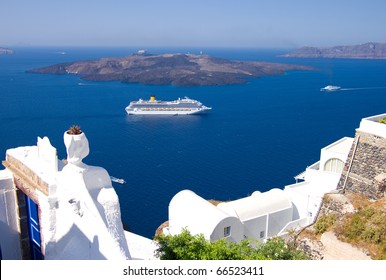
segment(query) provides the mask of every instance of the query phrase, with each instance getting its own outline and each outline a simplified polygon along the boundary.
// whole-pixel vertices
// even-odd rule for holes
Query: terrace
[[[359,128],[356,130],[363,132],[369,133],[378,136],[385,138],[386,138],[386,113],[382,114],[364,118],[361,120]]]

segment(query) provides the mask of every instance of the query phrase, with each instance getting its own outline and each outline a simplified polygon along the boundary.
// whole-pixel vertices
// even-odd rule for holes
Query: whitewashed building
[[[277,235],[288,223],[292,221],[293,211],[293,206],[290,199],[284,191],[276,188],[263,193],[255,191],[251,196],[229,202],[220,203],[217,207],[229,215],[237,217],[243,225],[243,239],[248,238],[252,238],[264,240],[269,237]]]
[[[174,235],[178,234],[185,228],[189,230],[191,234],[203,234],[206,239],[211,240],[215,240],[225,238],[230,241],[237,242],[247,238],[254,238],[264,240],[269,237],[277,235],[288,223],[292,221],[293,213],[293,206],[288,196],[283,190],[277,189],[273,189],[265,193],[255,192],[250,196],[238,200],[227,202],[223,202],[215,206],[206,200],[189,190],[184,190],[176,194],[172,199],[169,205],[169,227],[164,230],[164,233],[168,233]]]
[[[282,230],[281,234],[285,234],[286,231],[291,228],[293,229],[306,226],[310,224],[316,219],[324,194],[336,191],[337,186],[342,173],[343,168],[353,142],[353,138],[345,137],[321,149],[319,161],[307,167],[305,171],[295,177],[297,183],[285,186],[284,190],[291,200],[294,206],[294,210],[292,218],[293,222],[289,224]]]
[[[314,221],[321,205],[323,194],[336,190],[345,162],[353,142],[352,138],[345,137],[321,149],[320,160],[310,166],[302,173],[295,177],[297,184],[285,186],[283,190],[279,189],[272,189],[263,193],[256,191],[250,196],[233,201],[220,203],[216,206],[188,190],[184,190],[176,194],[172,199],[169,205],[169,226],[163,232],[175,235],[181,232],[184,227],[194,234],[204,234],[205,238],[212,241],[222,238],[237,242],[247,238],[253,238],[262,241],[275,236],[285,236],[289,230],[296,229],[309,225]]]
[[[228,214],[204,199],[189,190],[183,190],[175,195],[170,202],[169,207],[169,225],[173,225],[168,228],[171,235],[179,234],[185,227],[193,234],[203,234],[207,240],[215,240],[225,237],[232,241],[236,242],[242,239],[243,235],[242,225],[240,221],[237,217]]]
[[[84,133],[76,135],[70,135],[65,131],[64,137],[67,153],[67,165],[58,160],[56,149],[52,147],[48,138],[38,138],[37,146],[26,146],[6,150],[6,159],[3,163],[7,170],[0,171],[0,222],[1,228],[0,235],[1,255],[2,259],[93,259],[125,260],[130,259],[153,259],[156,245],[149,239],[124,231],[121,219],[119,200],[107,171],[101,167],[85,165],[82,161],[89,153],[88,141]]]

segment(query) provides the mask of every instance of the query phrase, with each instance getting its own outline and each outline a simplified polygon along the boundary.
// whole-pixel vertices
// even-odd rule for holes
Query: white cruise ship
[[[137,101],[132,101],[126,108],[127,113],[130,115],[182,115],[197,114],[205,112],[212,108],[205,106],[200,102],[186,97],[182,98],[172,101],[166,101],[156,100],[155,96],[151,96],[150,100],[144,100],[140,99]]]

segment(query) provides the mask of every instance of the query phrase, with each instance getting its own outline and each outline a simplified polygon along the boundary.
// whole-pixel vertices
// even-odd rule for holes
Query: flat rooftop
[[[348,154],[351,148],[353,142],[353,138],[349,137],[345,137],[329,145],[322,149],[323,150],[330,152],[344,154]]]
[[[386,112],[382,114],[368,117],[361,120],[359,128],[356,130],[363,132],[368,133],[384,138],[386,138],[386,123],[382,123],[378,121],[382,120],[386,118]]]

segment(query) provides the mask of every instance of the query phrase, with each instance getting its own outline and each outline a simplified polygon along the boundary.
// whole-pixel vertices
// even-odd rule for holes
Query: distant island
[[[14,52],[14,51],[8,48],[1,48],[0,46],[0,55],[11,54],[15,53]]]
[[[102,81],[120,81],[126,83],[140,83],[150,85],[204,86],[207,85],[220,85],[239,84],[246,83],[248,78],[254,78],[277,75],[281,75],[288,70],[313,70],[313,68],[306,66],[263,62],[241,61],[234,61],[202,55],[184,54],[172,54],[152,55],[140,51],[140,52],[121,58],[102,58],[97,60],[63,63],[41,68],[29,70],[27,72],[50,74],[73,74],[80,75],[83,80]]]
[[[339,46],[328,48],[304,47],[289,53],[279,56],[282,57],[307,58],[340,58],[363,59],[386,59],[386,43],[375,43],[369,42],[369,43],[357,45]]]

